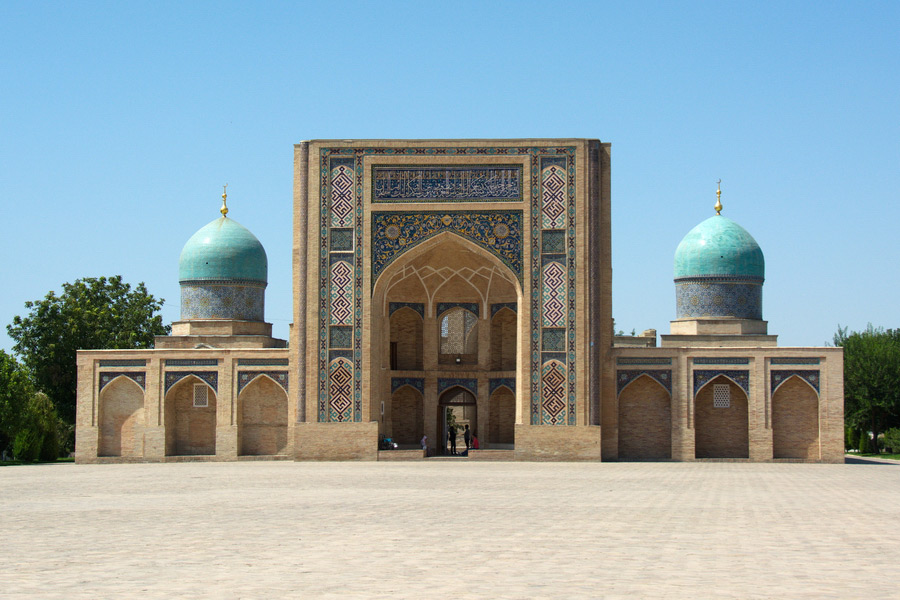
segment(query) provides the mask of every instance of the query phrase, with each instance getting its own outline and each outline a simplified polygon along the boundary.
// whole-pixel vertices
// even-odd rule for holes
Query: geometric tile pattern
[[[618,357],[616,363],[618,365],[672,365],[672,358],[644,358]]]
[[[425,166],[401,166],[393,167],[377,166],[372,168],[372,202],[416,202],[429,201],[434,202],[459,201],[520,201],[522,196],[522,165],[429,165]]]
[[[253,321],[264,321],[264,312],[265,286],[254,285],[245,283],[240,285],[213,285],[202,283],[181,283],[181,320],[206,319],[229,319]]]
[[[563,229],[566,224],[566,163],[565,158],[545,159],[542,164],[542,229]]]
[[[762,320],[762,284],[743,282],[739,280],[727,282],[718,277],[713,280],[699,281],[700,277],[676,282],[676,318],[691,318],[713,316],[723,316],[758,320]]]
[[[659,370],[639,369],[637,370],[618,370],[616,379],[617,383],[617,394],[621,393],[626,386],[643,375],[647,375],[662,385],[671,395],[672,391],[672,370]]]
[[[424,319],[424,304],[420,303],[398,302],[389,302],[389,316],[398,310],[402,308],[409,308],[413,310],[418,313],[420,317]]]
[[[172,386],[185,377],[193,375],[208,384],[213,390],[217,392],[217,381],[218,373],[215,371],[182,371],[172,372],[170,371],[165,373],[165,378],[164,393],[167,393]]]
[[[212,359],[165,359],[165,367],[202,366],[217,366],[219,361],[220,360],[214,358]]]
[[[246,358],[239,358],[237,362],[238,366],[287,366],[289,363],[289,359],[269,358],[258,359]]]
[[[330,250],[340,252],[348,252],[353,250],[353,229],[340,229],[334,228],[330,230],[331,241]]]
[[[332,227],[352,227],[353,223],[354,196],[353,191],[353,159],[339,159],[332,162],[332,186],[331,205]]]
[[[461,387],[471,392],[472,394],[477,396],[477,379],[471,378],[438,378],[437,383],[437,393],[440,394],[452,387]]]
[[[561,230],[546,230],[542,232],[542,242],[541,251],[545,254],[563,254],[565,251],[565,231]]]
[[[750,363],[749,358],[745,358],[725,357],[721,358],[713,357],[694,357],[692,361],[694,365],[745,365]]]
[[[353,396],[352,392],[353,376],[352,362],[346,359],[340,358],[332,362],[329,371],[329,393],[327,415],[327,421],[338,422],[353,421]]]
[[[558,262],[550,262],[543,268],[543,309],[542,313],[543,319],[542,326],[547,327],[566,327],[566,274],[563,265]]]
[[[517,303],[513,302],[508,303],[501,303],[491,304],[491,319],[502,309],[507,308],[513,311],[513,312],[517,312]]]
[[[489,394],[492,395],[497,389],[501,387],[506,387],[515,394],[515,378],[493,378],[489,380]]]
[[[522,211],[435,211],[431,212],[372,212],[372,285],[381,272],[402,254],[426,240],[447,231],[457,234],[494,254],[521,279],[522,273]]]
[[[348,326],[332,326],[330,329],[330,335],[329,348],[352,348],[353,337],[352,336],[352,327]]]
[[[550,351],[565,352],[566,330],[563,328],[549,329],[545,328],[542,332],[542,351]]]
[[[786,358],[774,358],[770,359],[770,364],[775,365],[816,365],[820,364],[820,358],[792,357],[788,357]]]
[[[566,366],[558,361],[551,360],[544,365],[541,372],[542,406],[541,425],[565,425],[567,421],[566,416],[567,403],[566,398]]]
[[[814,388],[817,393],[819,392],[820,371],[816,370],[774,370],[770,372],[771,378],[771,392],[774,393],[778,387],[794,376],[801,378]]]
[[[391,392],[394,393],[400,388],[407,385],[419,391],[424,396],[424,378],[399,377],[395,377],[391,379]]]
[[[531,183],[523,181],[523,200],[530,201],[530,247],[532,253],[529,272],[531,293],[530,353],[531,419],[532,424],[541,424],[542,364],[540,332],[542,297],[541,238],[544,190],[541,164],[549,168],[555,158],[562,171],[553,171],[553,180],[564,178],[565,214],[552,229],[564,229],[566,234],[565,267],[567,271],[567,349],[562,358],[568,361],[567,376],[567,424],[575,425],[575,374],[576,355],[575,300],[574,296],[576,255],[574,242],[576,222],[575,213],[576,178],[574,146],[528,145],[515,147],[463,146],[440,146],[387,148],[380,146],[358,147],[322,147],[319,156],[319,183],[320,195],[319,228],[324,234],[335,224],[332,214],[334,188],[332,171],[341,165],[352,167],[350,171],[341,173],[356,179],[352,190],[352,223],[346,223],[354,230],[353,259],[354,280],[353,293],[354,326],[353,369],[353,419],[361,422],[362,368],[361,333],[362,327],[363,233],[363,188],[366,159],[371,156],[388,157],[499,156],[524,157],[530,162]],[[320,422],[328,419],[324,408],[328,405],[330,366],[328,343],[328,326],[331,322],[330,309],[330,237],[322,234],[319,249],[319,330],[318,334],[319,372],[318,393]],[[551,200],[552,192],[548,177],[547,198]],[[344,182],[338,182],[338,193],[343,194]],[[502,226],[493,236],[502,238]],[[347,352],[343,350],[332,350],[334,354]],[[515,272],[524,277],[520,267]]]
[[[143,389],[145,389],[145,372],[102,372],[100,375],[100,383],[98,392],[102,390],[105,386],[119,376],[127,377],[133,381]]]
[[[749,396],[749,371],[745,370],[693,370],[694,380],[694,394],[695,398],[701,388],[720,375],[722,375],[731,380],[745,391]]]
[[[343,261],[338,261],[331,267],[331,325],[338,325],[342,324],[351,325],[353,316],[353,270],[349,262]]]
[[[107,360],[99,360],[99,367],[123,367],[146,366],[148,360],[144,359],[111,359]]]
[[[282,387],[288,393],[288,371],[238,371],[238,394],[249,384],[257,378],[261,376],[267,376]]]
[[[441,302],[436,304],[436,316],[440,317],[443,313],[452,308],[459,307],[475,315],[476,317],[479,316],[479,303]]]

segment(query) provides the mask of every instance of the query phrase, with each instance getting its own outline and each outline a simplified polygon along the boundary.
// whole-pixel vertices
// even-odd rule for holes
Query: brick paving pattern
[[[483,463],[453,460],[400,463],[313,463],[267,462],[34,466],[0,468],[0,597],[5,598],[202,598],[597,598],[900,598],[897,533],[900,529],[900,464],[596,463]]]

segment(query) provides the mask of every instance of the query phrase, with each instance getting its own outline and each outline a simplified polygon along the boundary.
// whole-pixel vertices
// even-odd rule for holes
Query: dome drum
[[[181,320],[208,319],[224,319],[254,321],[264,321],[264,311],[265,285],[251,283],[215,285],[204,282],[181,282]]]
[[[683,278],[675,281],[676,295],[676,319],[685,319],[711,317],[762,320],[762,281],[748,280],[752,278],[736,278],[725,281],[721,278]]]

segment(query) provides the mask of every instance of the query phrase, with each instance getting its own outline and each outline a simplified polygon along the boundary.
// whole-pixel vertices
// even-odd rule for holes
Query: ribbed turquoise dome
[[[702,222],[691,230],[682,240],[675,251],[674,272],[675,279],[711,276],[732,276],[764,279],[764,257],[761,249],[753,237],[743,228],[733,221],[720,215],[715,215]]]
[[[223,216],[209,223],[194,234],[186,243],[181,253],[179,261],[179,279],[181,283],[192,281],[235,281],[267,284],[267,256],[262,244],[250,231],[232,219]]]

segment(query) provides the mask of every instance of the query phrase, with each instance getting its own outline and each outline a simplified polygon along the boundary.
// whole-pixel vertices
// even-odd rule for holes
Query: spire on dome
[[[226,205],[227,195],[227,182],[223,187],[223,192],[222,197],[223,203],[220,211],[223,217],[227,217],[228,209]]]
[[[714,207],[717,215],[720,215],[723,208],[720,200],[721,196],[721,188],[720,190],[721,178],[717,182],[717,201]]]

